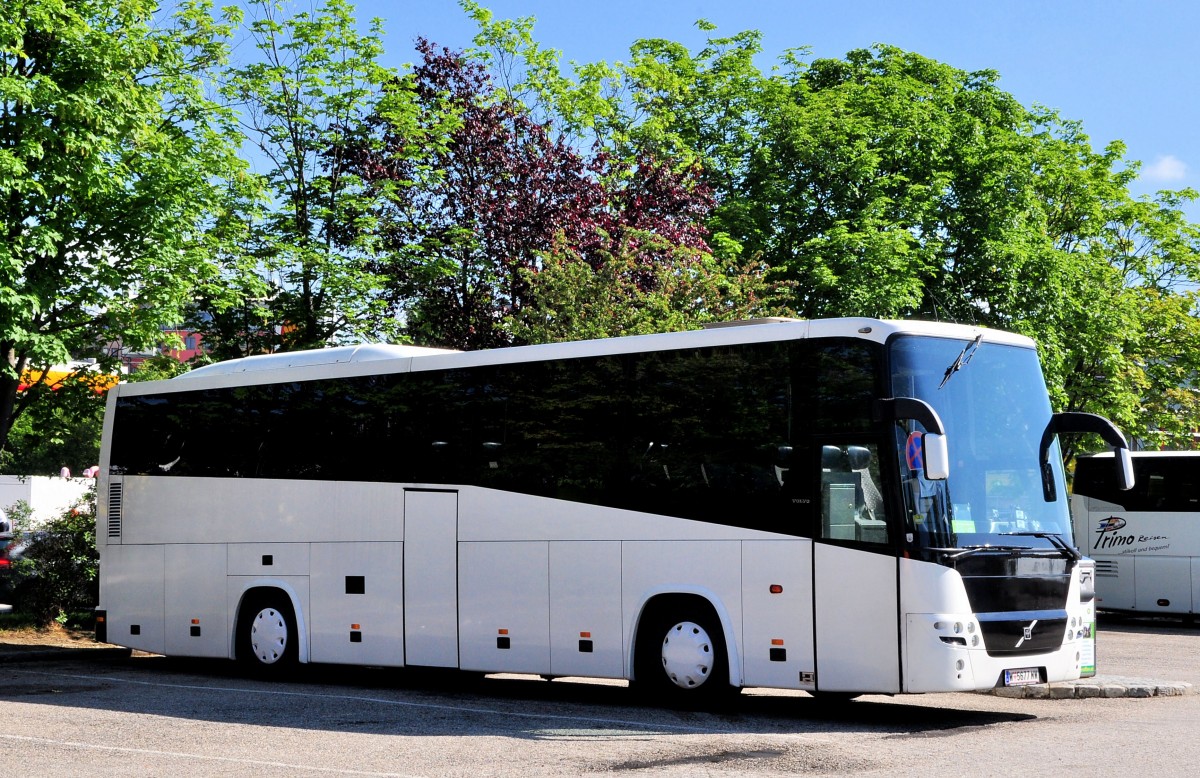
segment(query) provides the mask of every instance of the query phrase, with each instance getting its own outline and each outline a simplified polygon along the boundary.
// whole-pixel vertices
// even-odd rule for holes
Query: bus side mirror
[[[1123,447],[1115,449],[1115,458],[1118,468],[1118,472],[1117,476],[1119,489],[1126,491],[1132,489],[1135,484],[1132,456],[1130,449]]]
[[[1057,499],[1053,477],[1053,470],[1049,462],[1049,450],[1055,435],[1067,433],[1096,433],[1115,449],[1115,460],[1118,464],[1118,484],[1123,491],[1132,488],[1134,481],[1132,458],[1125,438],[1118,428],[1107,419],[1094,414],[1079,412],[1061,412],[1053,415],[1042,435],[1038,458],[1042,472],[1044,498],[1047,503]]]
[[[946,436],[927,432],[922,437],[924,473],[924,478],[931,481],[940,480],[946,480],[949,476],[950,469],[948,449]]]
[[[914,398],[901,397],[880,400],[876,401],[874,416],[877,421],[897,421],[907,419],[919,422],[926,431],[920,434],[923,475],[926,480],[946,480],[949,475],[949,459],[948,448],[944,425],[935,409],[925,401]]]

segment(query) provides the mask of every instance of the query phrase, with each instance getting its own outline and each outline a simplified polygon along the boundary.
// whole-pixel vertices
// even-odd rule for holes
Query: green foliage
[[[0,472],[24,475],[58,475],[64,465],[75,475],[98,463],[105,402],[105,396],[84,384],[74,384],[58,389],[52,398],[32,403],[28,411],[18,418],[10,431],[8,445],[0,454]],[[50,393],[43,386],[29,391]]]
[[[540,343],[697,329],[706,323],[780,314],[782,309],[770,301],[779,299],[785,286],[769,279],[768,269],[760,265],[723,267],[711,254],[668,245],[654,236],[634,231],[621,246],[638,245],[638,252],[657,245],[665,259],[649,266],[639,260],[636,252],[627,249],[618,254],[604,252],[596,268],[562,246],[544,258],[539,271],[523,271],[532,291],[530,301],[507,323],[515,343]]]
[[[195,286],[214,274],[201,232],[225,194],[214,182],[233,179],[240,168],[227,113],[207,99],[203,82],[226,53],[220,39],[227,29],[212,20],[206,0],[183,2],[165,26],[155,23],[156,3],[146,0],[14,0],[0,19],[0,203],[0,425],[0,449],[4,448],[13,421],[34,405],[66,398],[61,392],[17,392],[23,372],[92,356],[111,369],[107,343],[138,349],[157,343],[162,325],[177,321]]]
[[[335,341],[398,336],[398,326],[382,293],[382,283],[369,267],[374,240],[369,196],[347,166],[347,150],[360,147],[366,117],[382,109],[397,117],[403,107],[386,101],[384,85],[396,76],[376,62],[382,52],[380,20],[372,20],[367,35],[358,34],[352,6],[344,0],[327,0],[314,10],[285,15],[283,4],[269,0],[252,0],[249,30],[258,60],[226,70],[220,91],[237,113],[245,138],[270,168],[260,179],[267,196],[260,222],[236,236],[241,248],[225,258],[227,283],[241,289],[240,304],[210,307],[211,322],[203,325],[207,340],[225,357],[270,350],[319,347]],[[255,219],[250,207],[244,215]]]
[[[994,71],[967,72],[887,45],[848,53],[844,59],[806,60],[803,48],[786,53],[774,71],[763,74],[754,63],[762,36],[754,31],[710,39],[698,51],[661,39],[635,41],[628,64],[574,65],[575,81],[557,72],[558,60],[539,51],[530,34],[532,20],[500,23],[467,4],[482,29],[477,41],[491,61],[512,65],[512,82],[579,136],[589,132],[617,156],[641,147],[701,166],[718,202],[707,224],[717,257],[751,257],[791,283],[790,311],[802,317],[857,315],[960,321],[1022,332],[1038,339],[1052,397],[1058,409],[1101,412],[1150,445],[1191,446],[1190,431],[1200,427],[1200,400],[1196,392],[1200,337],[1194,288],[1200,273],[1200,227],[1187,222],[1180,207],[1197,196],[1187,189],[1137,201],[1128,191],[1138,165],[1125,161],[1120,143],[1096,152],[1079,124],[1039,107],[1027,108],[999,88]]]
[[[0,505],[10,526],[10,531],[19,533],[25,530],[28,526],[33,514],[32,508],[27,501],[20,500],[13,505],[9,506]]]
[[[95,544],[96,512],[95,492],[91,492],[82,502],[47,523],[29,536],[31,540],[21,560],[14,565],[16,574],[23,579],[18,585],[17,608],[31,616],[40,627],[55,621],[64,622],[70,614],[92,609],[98,602],[98,569],[99,559]]]
[[[1100,412],[1152,446],[1189,447],[1200,420],[1199,226],[1187,221],[1182,208],[1198,196],[1188,190],[1135,199],[1128,190],[1139,169],[1119,143],[1094,150],[1080,123],[1013,99],[992,71],[967,72],[887,45],[813,61],[802,48],[787,52],[770,72],[760,71],[761,32],[722,36],[706,21],[696,23],[708,39],[696,50],[666,39],[637,40],[625,62],[570,63],[535,40],[533,19],[499,20],[474,0],[459,2],[480,29],[464,61],[443,52],[410,76],[383,69],[379,20],[360,33],[347,0],[330,0],[290,16],[273,0],[248,3],[254,61],[226,68],[228,42],[243,13],[228,8],[218,22],[209,0],[184,1],[166,25],[155,24],[153,0],[15,0],[0,29],[0,458],[38,473],[94,459],[100,398],[85,391],[16,390],[25,370],[92,356],[109,369],[108,343],[143,349],[191,308],[219,358],[368,338],[396,339],[427,325],[446,335],[445,308],[466,311],[458,343],[531,342],[694,327],[705,321],[751,315],[916,317],[978,323],[1036,337],[1056,408]],[[236,153],[244,139],[267,171],[252,176]],[[673,184],[646,198],[648,170]],[[554,208],[532,208],[554,184]],[[223,106],[205,95],[219,84]]]
[[[181,362],[173,357],[166,354],[159,354],[145,360],[127,379],[130,383],[171,379],[187,372],[194,367],[203,364],[207,364],[211,361],[206,357],[199,357],[187,362]]]

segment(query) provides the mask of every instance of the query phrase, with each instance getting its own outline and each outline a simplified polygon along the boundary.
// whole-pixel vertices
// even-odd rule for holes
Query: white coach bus
[[[1200,611],[1200,452],[1137,452],[1132,455],[1136,487],[1128,491],[1119,490],[1113,480],[1111,454],[1078,458],[1071,502],[1077,542],[1095,561],[1097,602],[1099,609],[1142,613],[1192,616]]]
[[[1087,660],[1088,563],[1071,544],[1067,497],[1056,432],[1101,431],[1124,453],[1121,433],[1099,417],[1052,413],[1034,344],[1024,337],[965,326],[846,319],[772,322],[687,332],[473,352],[372,345],[253,357],[212,365],[168,381],[119,385],[109,394],[101,464],[99,638],[108,642],[166,655],[235,658],[261,671],[307,662],[626,679],[659,695],[698,700],[749,685],[842,694],[966,691],[1077,678]]]

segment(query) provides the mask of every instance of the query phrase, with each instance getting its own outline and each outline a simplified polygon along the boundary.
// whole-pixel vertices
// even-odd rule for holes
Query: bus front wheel
[[[710,605],[692,598],[681,598],[655,604],[643,617],[639,627],[635,655],[635,687],[640,690],[647,701],[656,703],[706,705],[731,695],[738,691],[729,684],[728,656],[719,622]]]
[[[296,621],[289,599],[281,593],[255,595],[248,597],[241,610],[238,625],[238,644],[237,657],[246,666],[258,674],[269,675],[283,672],[296,664],[298,654]]]

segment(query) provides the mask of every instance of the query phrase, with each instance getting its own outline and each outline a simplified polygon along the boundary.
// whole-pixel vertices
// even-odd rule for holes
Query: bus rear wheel
[[[733,695],[737,690],[729,684],[728,657],[719,622],[709,605],[687,598],[664,602],[656,605],[643,616],[639,629],[635,651],[635,686],[648,702],[681,705],[708,705]]]
[[[273,675],[278,674],[294,666],[298,657],[296,620],[290,602],[282,593],[255,595],[248,597],[240,612],[237,637],[237,658],[251,671],[261,675]]]

